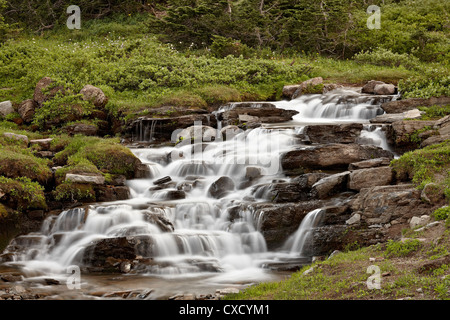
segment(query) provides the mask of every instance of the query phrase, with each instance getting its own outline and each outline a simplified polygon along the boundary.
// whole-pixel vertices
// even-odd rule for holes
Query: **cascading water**
[[[150,177],[146,179],[135,179],[127,182],[131,192],[131,200],[89,206],[87,210],[79,208],[68,210],[47,219],[43,224],[40,232],[18,237],[12,241],[4,252],[12,255],[12,265],[18,265],[31,274],[62,274],[69,265],[87,266],[94,257],[87,254],[102,240],[123,237],[137,245],[136,254],[144,258],[152,258],[152,262],[139,272],[164,279],[207,279],[210,286],[217,287],[219,283],[249,283],[274,279],[274,275],[263,268],[272,262],[295,257],[303,257],[303,246],[312,230],[320,221],[322,210],[314,210],[306,216],[296,233],[289,238],[284,247],[276,251],[269,251],[259,226],[264,212],[254,213],[246,208],[231,216],[229,209],[244,201],[266,202],[272,181],[285,178],[280,167],[280,154],[290,149],[296,142],[296,136],[303,130],[296,123],[346,121],[363,122],[381,113],[377,98],[347,93],[351,98],[343,98],[343,92],[324,95],[308,95],[289,102],[276,102],[279,108],[295,109],[300,112],[288,126],[282,124],[278,129],[258,128],[239,133],[230,139],[196,143],[180,143],[172,147],[132,149],[136,156],[150,168]],[[235,185],[220,197],[215,197],[209,191],[210,186],[222,177],[229,177]],[[141,124],[135,135],[140,139],[151,138],[156,122],[148,125]],[[378,126],[374,131],[367,127],[360,138],[367,138],[378,133]],[[249,176],[250,171],[258,173],[258,187]],[[165,177],[170,177],[164,185],[154,183]],[[381,147],[388,147],[381,142]]]

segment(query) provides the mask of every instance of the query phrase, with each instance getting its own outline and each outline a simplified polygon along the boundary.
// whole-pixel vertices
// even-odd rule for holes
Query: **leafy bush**
[[[387,257],[404,257],[408,256],[419,249],[422,245],[420,241],[416,239],[407,240],[403,242],[400,242],[389,239],[387,243],[385,253]]]
[[[241,41],[216,35],[213,35],[213,41],[210,47],[211,52],[215,57],[220,58],[224,58],[230,55],[237,57],[241,56],[241,55],[245,57],[249,57],[250,53],[250,48],[245,45],[241,43]]]
[[[450,215],[450,207],[448,206],[447,206],[437,209],[433,212],[433,216],[435,219],[436,220],[446,220]]]
[[[445,117],[445,116],[450,114],[450,105],[441,106],[439,105],[433,105],[435,106],[423,107],[418,107],[419,110],[425,112],[425,114],[421,116],[421,120],[436,120]]]
[[[414,77],[399,81],[399,90],[404,98],[425,98],[445,96],[450,96],[450,74],[447,69],[446,71],[441,69],[428,69],[423,71],[422,75]]]
[[[33,123],[42,129],[48,129],[58,127],[65,123],[77,120],[90,115],[90,114],[94,108],[93,104],[88,101],[84,101],[81,94],[66,94],[58,93],[55,97],[43,103],[41,107],[37,109],[34,116]]]
[[[427,183],[434,182],[441,185],[446,195],[450,195],[449,191],[450,189],[450,140],[446,140],[445,142],[405,153],[400,158],[392,160],[391,165],[395,171],[398,177],[409,177],[421,190]]]
[[[410,55],[406,53],[401,54],[397,53],[393,53],[390,49],[378,48],[372,51],[363,51],[357,54],[353,58],[354,60],[362,63],[366,63],[381,66],[398,67],[402,66],[409,69],[416,68],[420,62],[418,58]]]

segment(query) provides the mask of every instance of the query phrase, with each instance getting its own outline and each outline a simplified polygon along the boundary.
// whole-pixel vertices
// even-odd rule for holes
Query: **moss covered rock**
[[[3,195],[0,199],[0,202],[10,207],[15,208],[20,211],[23,211],[33,209],[46,209],[47,207],[44,191],[44,188],[36,182],[34,182],[27,178],[22,178],[12,179],[1,176],[0,179],[0,190]]]

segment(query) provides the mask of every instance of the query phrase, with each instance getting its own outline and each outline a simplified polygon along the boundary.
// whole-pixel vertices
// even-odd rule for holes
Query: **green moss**
[[[27,178],[23,178],[11,179],[6,177],[0,176],[0,190],[6,194],[2,197],[1,201],[15,208],[20,211],[31,209],[46,209],[47,207],[44,193],[44,189],[38,182],[34,182]]]
[[[13,178],[22,177],[26,177],[34,181],[38,181],[42,184],[46,184],[51,179],[52,175],[49,165],[49,160],[38,158],[32,155],[28,149],[10,148],[0,147],[0,174],[6,177]]]
[[[79,165],[79,169],[86,169],[90,172],[97,173],[93,166],[103,173],[118,174],[122,174],[129,178],[134,177],[134,172],[136,165],[139,161],[133,153],[127,148],[119,143],[118,139],[104,139],[96,137],[89,137],[77,135],[68,143],[64,150],[60,151],[55,155],[54,162],[60,165],[69,165],[73,170],[75,165]]]
[[[88,173],[93,174],[101,174],[100,170],[93,164],[88,160],[83,158],[78,161],[69,161],[68,165],[63,167],[56,170],[55,174],[56,184],[58,185],[62,183],[65,179],[66,174],[70,173],[71,174],[84,174]]]

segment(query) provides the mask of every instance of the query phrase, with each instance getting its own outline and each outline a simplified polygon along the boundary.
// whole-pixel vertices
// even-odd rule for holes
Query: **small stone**
[[[346,224],[350,225],[354,224],[359,223],[361,219],[361,215],[357,213],[352,216],[352,217],[347,220],[346,219]]]
[[[94,184],[101,185],[105,183],[105,179],[103,176],[97,175],[92,175],[72,174],[66,174],[65,181],[69,181],[69,180],[74,183],[81,183]]]
[[[14,112],[14,107],[13,109],[12,102],[10,101],[5,101],[0,103],[0,115],[4,117]]]
[[[27,136],[25,135],[18,134],[6,132],[2,134],[4,135],[4,136],[11,139],[20,140],[28,144],[29,141]]]

